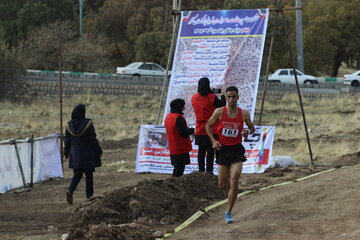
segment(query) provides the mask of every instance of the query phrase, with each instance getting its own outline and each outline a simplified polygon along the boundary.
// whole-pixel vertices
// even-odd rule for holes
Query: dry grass
[[[360,119],[360,96],[349,95],[345,97],[326,98],[315,100],[303,99],[303,103],[310,141],[314,159],[322,163],[326,163],[336,158],[346,154],[360,151],[359,136],[355,133],[360,131],[360,126],[357,124]],[[310,159],[304,124],[297,94],[288,94],[281,100],[274,100],[265,102],[264,112],[262,125],[275,125],[276,129],[273,155],[284,155],[293,157],[300,162],[309,163]],[[255,125],[257,122],[257,116],[255,116]]]
[[[79,103],[84,103],[87,108],[87,112],[86,116],[93,119],[99,140],[118,140],[136,136],[140,125],[149,123],[154,124],[156,120],[156,116],[158,105],[158,99],[144,96],[134,97],[108,96],[85,95],[64,99],[63,104],[63,121],[64,126],[71,117],[71,112],[74,106]],[[19,139],[30,137],[32,133],[36,137],[47,135],[59,131],[60,122],[59,103],[57,99],[50,99],[46,100],[36,100],[28,104],[14,104],[7,102],[0,102],[0,140],[12,138]]]
[[[318,161],[322,163],[348,153],[360,151],[359,138],[356,133],[360,131],[360,96],[347,95],[349,97],[313,100],[303,99],[309,135],[312,145],[313,156]],[[84,103],[87,107],[87,117],[93,119],[99,140],[118,140],[138,136],[139,126],[145,124],[155,124],[159,98],[143,96],[135,97],[83,95],[65,99],[63,105],[64,125],[70,118],[72,108],[79,103]],[[57,98],[49,100],[36,100],[28,104],[15,104],[8,102],[0,102],[0,140],[4,140],[9,138],[22,139],[29,137],[33,134],[37,137],[59,132],[59,106]],[[309,152],[298,98],[296,94],[289,94],[284,96],[282,100],[267,100],[265,104],[262,125],[276,125],[276,130],[273,155],[284,155],[291,156],[302,162],[309,162]],[[254,123],[258,123],[258,114],[256,114]],[[258,101],[258,110],[261,102]]]

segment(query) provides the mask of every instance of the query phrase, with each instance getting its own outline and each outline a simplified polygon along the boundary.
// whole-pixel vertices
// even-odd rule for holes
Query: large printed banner
[[[172,174],[173,168],[170,162],[170,154],[167,148],[167,140],[166,131],[164,126],[150,125],[143,125],[140,129],[136,162],[136,172],[148,172]],[[256,127],[256,131],[246,139],[243,139],[243,144],[246,150],[245,156],[247,160],[243,165],[243,173],[263,173],[270,165],[272,153],[272,149],[275,130],[275,126],[262,126],[260,127]],[[197,157],[197,146],[193,144],[193,149],[190,155],[191,163],[185,167],[185,173],[189,173],[198,170]],[[214,173],[217,174],[217,164],[214,163]]]
[[[184,115],[189,125],[195,125],[195,118],[191,102],[192,95],[196,93],[198,80],[203,77],[208,77],[213,88],[225,88],[232,85],[238,87],[240,96],[239,103],[239,107],[249,111],[252,120],[254,115],[257,92],[262,58],[269,13],[267,9],[254,9],[252,10],[232,10],[210,11],[194,11],[182,12],[180,25],[171,77],[165,109],[164,118],[169,111],[169,104],[173,99],[180,98],[186,100],[186,106]]]
[[[43,181],[50,178],[58,177],[63,178],[63,174],[60,157],[60,147],[58,137],[54,136],[49,138],[39,139],[35,139],[33,146],[33,182],[36,183]],[[12,189],[23,187],[23,182],[19,164],[14,145],[5,141],[0,143],[0,193],[6,192]],[[31,143],[25,140],[23,141],[17,141],[17,145],[26,183],[31,183]]]

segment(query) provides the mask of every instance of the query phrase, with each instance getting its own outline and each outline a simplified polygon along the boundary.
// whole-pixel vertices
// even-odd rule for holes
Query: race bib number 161
[[[239,129],[231,129],[223,128],[222,133],[223,136],[230,137],[237,137],[239,132]]]

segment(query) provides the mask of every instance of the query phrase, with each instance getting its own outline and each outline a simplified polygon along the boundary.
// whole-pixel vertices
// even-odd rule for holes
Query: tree
[[[41,28],[33,31],[28,39],[20,44],[19,49],[25,65],[28,69],[57,70],[59,62],[59,50],[60,44],[62,49],[62,68],[68,71],[85,72],[101,72],[111,70],[113,70],[109,63],[109,54],[106,48],[108,41],[104,35],[94,36],[90,34],[86,34],[80,38],[71,27],[71,23],[67,22],[55,22]]]
[[[355,7],[358,2],[359,1],[353,0],[342,2],[331,0],[327,1],[309,0],[306,6],[304,22],[305,22],[304,35],[305,63],[305,68],[309,69],[313,72],[324,72],[335,77],[338,75],[338,70],[342,62],[347,60],[355,53],[359,51],[360,31],[360,23],[358,20],[358,8]]]
[[[236,0],[225,0],[224,3],[224,9],[250,9],[267,8],[269,5],[274,4],[275,1],[273,0],[244,0],[240,1]]]
[[[136,61],[150,61],[158,63],[164,66],[167,62],[167,58],[170,46],[171,36],[169,33],[159,32],[148,32],[141,35],[137,38],[135,49],[136,49]]]
[[[0,2],[0,32],[1,36],[0,36],[5,42],[9,44],[10,47],[15,46],[18,40],[18,33],[17,28],[16,21],[14,21],[16,18],[17,12],[19,11],[20,7],[21,6],[25,4],[25,0],[22,1],[4,0]]]
[[[82,38],[78,38],[71,41],[66,42],[63,47],[63,68],[69,71],[82,72],[113,72],[114,70],[110,63],[109,54],[105,48],[107,44],[107,39],[103,36],[98,36],[96,37],[90,34],[85,34]]]
[[[60,20],[73,20],[74,16],[73,6],[71,0],[34,0],[30,1],[24,0],[2,0],[0,4],[0,30],[5,41],[11,45],[9,46],[16,46],[18,42],[26,38],[29,32],[44,25]]]
[[[71,27],[71,23],[67,22],[56,22],[32,31],[27,40],[21,42],[18,47],[19,53],[23,60],[23,62],[27,69],[55,70],[58,69],[58,59],[59,41],[59,37],[61,37],[63,44],[69,41],[74,38],[75,34]],[[62,36],[59,36],[60,31]]]
[[[17,96],[23,88],[24,83],[23,78],[25,71],[21,61],[18,56],[14,48],[10,49],[8,44],[4,40],[0,40],[0,98],[3,99],[7,98],[12,99],[16,98]]]
[[[90,16],[85,19],[85,29],[95,34],[105,34],[109,39],[109,44],[107,47],[116,65],[125,65],[139,58],[143,54],[136,52],[137,41],[139,37],[146,33],[153,32],[159,32],[164,29],[164,25],[168,26],[172,26],[172,17],[164,18],[165,14],[169,14],[166,10],[166,6],[170,0],[167,2],[160,0],[145,1],[141,0],[107,0],[99,10],[99,14]],[[221,9],[223,5],[223,0],[193,0],[191,1],[183,1],[182,10],[208,10]],[[173,27],[166,27],[168,33],[171,33]],[[154,55],[158,61],[163,61],[159,57]],[[169,53],[164,52],[165,59]],[[168,22],[165,23],[165,18]]]

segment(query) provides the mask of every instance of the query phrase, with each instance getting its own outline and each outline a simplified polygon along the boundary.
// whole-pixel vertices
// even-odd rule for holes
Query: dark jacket
[[[85,118],[85,105],[79,103],[74,109],[72,113],[72,119],[67,123],[66,128],[64,142],[65,147],[64,152],[65,157],[69,157],[69,167],[75,169],[90,169],[101,166],[101,158],[102,150],[97,140],[94,126],[92,120]]]

